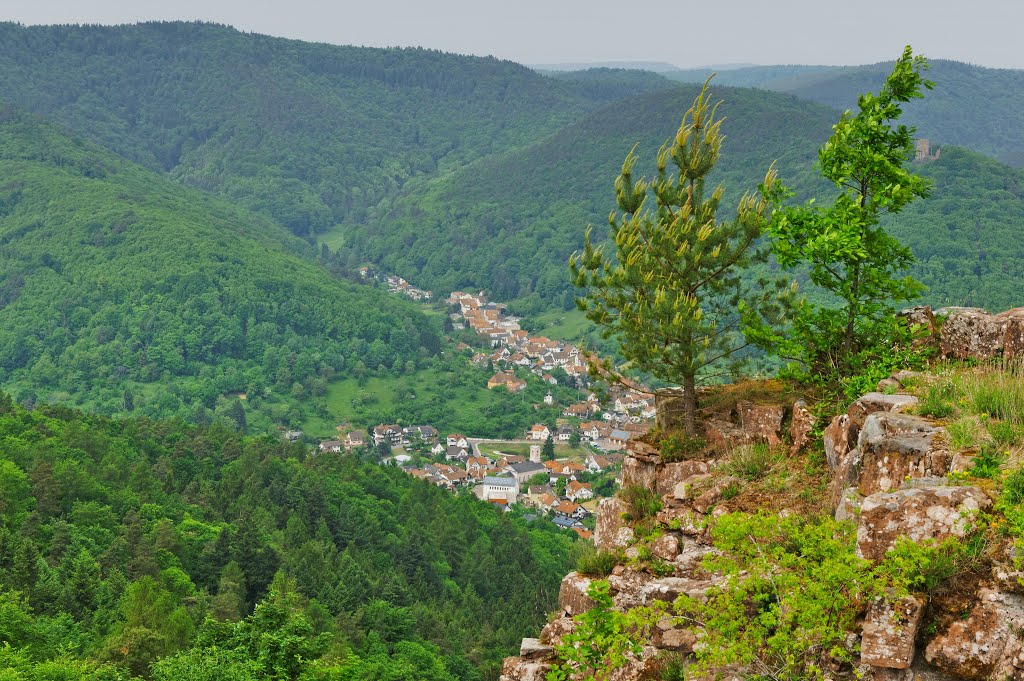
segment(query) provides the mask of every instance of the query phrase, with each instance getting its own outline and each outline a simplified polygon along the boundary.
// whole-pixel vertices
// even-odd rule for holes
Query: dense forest
[[[212,24],[169,22],[113,27],[0,25],[0,91],[9,102],[36,113],[149,168],[168,173],[181,182],[219,194],[271,216],[300,236],[321,232],[343,221],[361,221],[364,210],[418,177],[438,173],[481,156],[532,141],[594,108],[608,94],[548,79],[514,62],[462,56],[421,49],[375,49],[315,44],[251,34]]]
[[[363,462],[358,455],[309,454],[304,446],[269,438],[248,439],[218,425],[197,428],[181,421],[119,420],[48,405],[29,412],[0,392],[0,648],[0,677],[33,680],[158,678],[163,679],[388,679],[396,681],[494,680],[502,656],[512,653],[523,633],[537,628],[554,604],[559,582],[575,555],[573,540],[547,522],[532,524],[467,495],[456,496],[391,468]]]
[[[0,112],[0,377],[26,403],[72,400],[95,409],[155,415],[181,415],[204,423],[217,411],[244,426],[247,411],[231,393],[249,393],[248,410],[267,403],[267,418],[287,422],[290,403],[321,393],[336,374],[357,368],[404,372],[439,350],[438,329],[408,302],[370,288],[340,281],[302,255],[309,247],[272,222],[133,165],[100,148],[67,137],[29,114],[5,107]]]
[[[506,300],[516,300],[516,309],[531,315],[552,308],[571,309],[573,293],[564,274],[567,257],[582,245],[586,225],[593,225],[597,239],[607,236],[606,215],[613,206],[615,173],[629,149],[639,142],[640,171],[653,176],[655,154],[695,91],[694,86],[657,92],[614,103],[530,147],[490,157],[413,190],[376,215],[368,226],[350,230],[351,241],[360,251],[427,286],[443,289],[481,287]],[[1022,172],[972,152],[946,146],[938,160],[919,166],[921,174],[935,179],[934,193],[888,225],[920,260],[912,272],[930,287],[925,300],[939,305],[966,303],[1000,310],[1019,303],[1013,275],[1017,268],[1016,236],[1024,223],[1020,209]],[[713,179],[724,184],[727,197],[754,190],[773,161],[785,182],[796,191],[795,200],[832,193],[815,174],[816,153],[838,116],[834,110],[789,96],[764,91],[719,87],[712,94],[723,101],[725,143],[720,164]],[[414,244],[410,250],[395,250],[390,246],[395,238]],[[445,256],[454,250],[462,255],[454,259]]]

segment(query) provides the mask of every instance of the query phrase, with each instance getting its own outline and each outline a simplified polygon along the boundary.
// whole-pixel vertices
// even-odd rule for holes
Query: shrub
[[[977,442],[978,420],[974,417],[967,416],[958,419],[947,424],[946,429],[950,447],[956,451],[962,450],[975,446]]]
[[[672,433],[662,438],[659,444],[661,459],[667,462],[681,461],[698,457],[707,449],[707,442],[701,438],[688,436],[683,433]]]
[[[607,576],[611,573],[617,562],[617,557],[614,553],[602,550],[592,549],[579,556],[576,568],[577,572],[588,577],[599,578]]]
[[[945,418],[953,414],[954,408],[953,402],[958,396],[957,386],[950,382],[930,385],[927,389],[925,396],[921,400],[917,409],[919,414],[936,418]]]
[[[768,472],[777,459],[776,454],[765,444],[756,444],[737,447],[729,453],[726,469],[732,475],[753,481],[763,478]]]
[[[999,474],[1000,468],[1005,459],[996,446],[992,443],[985,443],[975,457],[971,473],[974,477],[983,478],[994,478]]]
[[[902,592],[913,591],[933,592],[958,573],[970,570],[981,558],[984,552],[985,542],[983,534],[975,532],[966,541],[951,536],[938,543],[933,539],[917,542],[904,536],[898,539],[893,549],[888,552],[879,570],[887,579],[890,584]]]
[[[623,488],[620,493],[628,508],[629,519],[635,522],[641,522],[654,516],[662,507],[661,502],[655,492],[639,485],[631,485]]]
[[[987,426],[988,434],[996,445],[1003,448],[1016,446],[1021,442],[1021,428],[1011,422],[999,420],[990,420]]]

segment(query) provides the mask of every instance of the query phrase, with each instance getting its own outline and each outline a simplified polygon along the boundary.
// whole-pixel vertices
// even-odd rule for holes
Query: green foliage
[[[946,424],[946,431],[951,449],[957,451],[970,448],[976,445],[978,441],[978,429],[979,427],[977,418],[972,416],[964,416]]]
[[[994,443],[986,442],[981,447],[979,451],[974,457],[973,464],[970,472],[974,477],[983,478],[994,478],[998,476],[1002,465],[1005,460],[1005,456]]]
[[[916,409],[919,414],[936,418],[946,418],[953,414],[955,400],[960,396],[956,385],[951,382],[941,382],[928,385],[925,392]]]
[[[1018,426],[1024,426],[1024,378],[1018,368],[1014,366],[1002,371],[986,371],[972,377],[966,388],[969,401],[975,412]]]
[[[672,462],[702,457],[706,450],[707,444],[703,438],[697,437],[692,437],[680,432],[666,435],[659,442],[660,455],[663,461]]]
[[[985,542],[983,533],[976,532],[965,541],[952,536],[940,542],[932,539],[921,542],[904,537],[898,538],[894,547],[886,555],[885,562],[878,572],[893,586],[903,592],[911,591],[931,593],[947,582],[951,577],[972,570],[983,556]]]
[[[988,420],[986,424],[986,429],[994,444],[1000,448],[1005,448],[1014,447],[1020,444],[1022,440],[1022,432],[1021,427],[1009,421],[993,420]]]
[[[843,644],[846,632],[852,629],[864,598],[873,590],[869,564],[854,554],[855,528],[827,519],[816,520],[763,513],[758,515],[730,514],[721,517],[712,530],[713,543],[723,554],[705,559],[705,568],[724,574],[727,586],[709,591],[706,601],[682,596],[675,605],[682,623],[695,629],[705,644],[696,653],[699,671],[733,664],[752,665],[774,678],[805,679],[826,677],[832,659],[851,662],[851,654]]]
[[[588,590],[588,595],[594,602],[596,606],[574,619],[576,627],[554,648],[559,661],[546,677],[547,681],[566,681],[577,678],[592,678],[599,681],[613,678],[615,672],[640,653],[645,642],[650,640],[655,626],[665,611],[667,604],[655,601],[653,605],[630,608],[624,612],[615,607],[606,581],[595,580]]]
[[[728,453],[725,468],[732,475],[753,481],[763,478],[770,470],[773,464],[778,461],[778,457],[767,444],[760,443],[736,447]]]
[[[602,578],[608,576],[617,563],[617,557],[614,552],[591,548],[580,555],[577,560],[576,571],[581,574],[589,577],[598,578]]]
[[[642,523],[656,515],[662,508],[661,500],[655,492],[641,485],[630,485],[622,488],[619,494],[626,504],[630,521],[637,523]]]
[[[923,57],[915,57],[908,45],[878,94],[867,93],[858,98],[858,113],[844,112],[818,157],[822,175],[840,191],[829,207],[820,208],[812,202],[775,212],[769,231],[776,260],[788,270],[807,266],[810,282],[839,305],[803,303],[790,332],[784,335],[765,334],[763,344],[779,346],[781,355],[804,366],[811,378],[833,386],[865,363],[865,352],[876,355],[891,345],[896,304],[920,296],[923,286],[910,277],[898,276],[913,263],[913,254],[880,225],[883,215],[896,214],[915,199],[929,195],[929,182],[904,168],[914,151],[913,129],[897,124],[903,105],[934,86],[919,74],[927,65]]]
[[[696,434],[696,378],[700,372],[737,354],[745,345],[738,330],[737,307],[767,324],[779,317],[778,290],[765,281],[746,282],[739,276],[744,269],[764,259],[766,252],[755,246],[779,195],[777,174],[769,169],[757,194],[746,194],[740,199],[735,218],[721,223],[717,215],[724,193],[722,185],[706,192],[706,182],[721,153],[723,134],[705,85],[684,117],[674,140],[667,141],[657,156],[657,179],[633,178],[637,157],[631,150],[615,183],[618,213],[609,216],[614,257],[606,257],[603,246],[593,246],[588,229],[583,251],[569,259],[573,284],[586,292],[576,303],[608,338],[615,337],[620,343],[619,353],[636,368],[683,387],[684,427],[690,437]]]
[[[46,405],[29,412],[0,397],[0,490],[14,490],[0,511],[0,639],[10,644],[0,651],[0,676],[35,679],[118,679],[140,674],[161,679],[289,679],[298,678],[482,680],[496,677],[503,657],[514,653],[521,638],[538,628],[554,604],[562,576],[572,568],[574,542],[549,523],[528,524],[468,495],[453,495],[391,468],[360,462],[368,454],[308,456],[305,446],[270,437],[249,438],[220,423],[199,427],[181,421],[119,420]],[[55,670],[49,677],[27,674],[33,668]]]
[[[29,115],[0,109],[0,171],[17,190],[17,200],[0,214],[0,287],[8,293],[0,307],[0,379],[36,402],[70,402],[116,413],[130,407],[135,414],[221,420],[240,430],[247,426],[247,411],[259,410],[262,424],[293,420],[270,409],[272,401],[287,402],[296,383],[303,396],[313,385],[361,363],[386,372],[439,350],[436,328],[410,304],[369,288],[342,282],[303,258],[306,246],[269,221],[134,166],[101,149],[67,137]],[[248,392],[246,404],[226,394]]]

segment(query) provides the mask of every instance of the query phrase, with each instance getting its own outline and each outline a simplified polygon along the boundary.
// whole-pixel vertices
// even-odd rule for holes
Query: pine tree
[[[552,437],[549,435],[544,443],[541,454],[542,454],[542,460],[547,461],[555,460],[555,452],[554,443]]]
[[[739,202],[735,218],[721,223],[716,216],[725,190],[720,185],[708,194],[705,181],[719,159],[724,138],[706,84],[684,117],[675,138],[664,145],[657,156],[657,178],[635,180],[636,148],[627,155],[615,184],[618,210],[609,216],[614,257],[605,256],[605,245],[593,246],[588,228],[584,250],[569,259],[574,285],[588,291],[576,303],[602,330],[604,337],[619,337],[623,357],[633,366],[667,381],[682,384],[684,403],[684,427],[688,435],[696,435],[696,380],[708,367],[733,357],[748,344],[739,331],[748,318],[775,322],[785,310],[786,296],[780,282],[741,280],[740,270],[766,257],[766,251],[756,246],[776,202],[781,198],[781,188],[774,168],[769,169],[757,193],[746,193]],[[620,377],[607,362],[594,368],[613,377]],[[651,196],[656,206],[647,210]]]

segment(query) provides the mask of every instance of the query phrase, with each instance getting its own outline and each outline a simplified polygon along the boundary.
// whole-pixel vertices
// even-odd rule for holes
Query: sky
[[[1024,25],[1024,3],[1020,0],[862,0],[847,3],[836,0],[724,0],[697,2],[688,0],[358,0],[3,0],[0,4],[0,19],[28,24],[73,23],[117,24],[151,20],[205,20],[229,24],[242,30],[313,41],[370,46],[419,46],[466,54],[491,55],[528,64],[575,63],[618,61],[661,61],[684,67],[743,63],[766,64],[861,64],[895,59],[907,43],[926,57],[952,59],[993,67],[1024,68],[1024,52],[1019,43],[1020,26]]]

